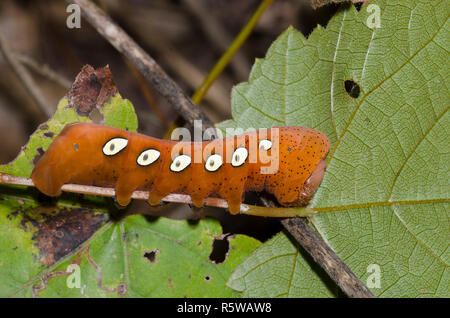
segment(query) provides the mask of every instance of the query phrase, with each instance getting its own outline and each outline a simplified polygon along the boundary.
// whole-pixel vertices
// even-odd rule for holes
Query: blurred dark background
[[[66,25],[68,2],[60,0],[1,0],[0,5],[0,32],[13,53],[32,75],[47,106],[54,110],[58,102],[65,94],[83,65],[89,64],[96,68],[109,64],[121,95],[133,103],[139,119],[139,132],[161,138],[177,116],[168,103],[146,82],[136,75],[119,53],[92,28],[86,20],[81,19],[81,29],[68,29]],[[142,46],[190,96],[194,92],[231,42],[258,7],[260,0],[98,0],[93,1],[102,8]],[[255,58],[262,58],[271,44],[290,24],[307,36],[318,23],[324,25],[339,8],[335,3],[313,10],[306,1],[294,0],[275,0],[262,16],[254,30],[242,48],[211,88],[201,106],[214,122],[230,119],[230,93],[233,86],[247,79]],[[37,116],[33,109],[34,101],[0,53],[0,163],[7,163],[13,159],[39,124],[49,118]],[[234,228],[233,232],[255,231],[254,236],[265,239],[257,225],[268,226],[258,218],[246,218],[247,222],[241,222],[246,231]],[[210,35],[215,26],[222,29],[224,33]],[[48,70],[57,74],[57,79],[49,79]],[[268,236],[278,229],[278,221],[272,231],[266,232]],[[223,211],[218,211],[220,220],[227,214]],[[252,221],[252,231],[245,226]],[[168,209],[164,208],[160,213],[166,215]],[[225,233],[228,227],[223,221]]]

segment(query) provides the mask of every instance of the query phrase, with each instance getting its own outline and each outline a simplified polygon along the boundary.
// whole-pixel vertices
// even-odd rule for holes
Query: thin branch
[[[298,216],[309,216],[315,213],[315,212],[307,208],[269,208],[243,204],[241,204],[240,213],[242,214],[267,217],[281,217],[279,218]],[[73,184],[66,184],[61,187],[62,191],[66,192],[107,197],[115,197],[115,192],[114,188]],[[0,173],[0,184],[34,187],[35,186],[32,180],[28,178],[15,176],[7,174]],[[170,203],[193,204],[190,196],[183,194],[169,194],[161,200]],[[227,201],[223,199],[214,197],[209,197],[205,199],[205,206],[216,207],[226,209],[228,209]],[[131,199],[147,200],[149,195],[149,191],[138,191],[133,191]]]
[[[195,120],[201,120],[204,126],[210,127],[214,126],[200,108],[195,106],[192,101],[182,90],[146,52],[121,28],[103,11],[92,2],[88,0],[76,0],[68,2],[73,2],[79,5],[84,16],[89,22],[104,38],[130,61],[148,81],[152,83],[159,93],[166,98],[178,113],[191,123]]]
[[[153,114],[157,117],[164,128],[167,129],[170,125],[168,119],[156,101],[147,83],[140,72],[136,69],[137,68],[128,61],[124,57],[124,61],[128,68],[131,72],[134,77],[143,96],[148,104],[152,110]]]
[[[282,224],[292,236],[313,258],[328,274],[332,280],[336,283],[347,296],[353,298],[372,298],[376,297],[372,293],[337,255],[314,231],[308,224],[305,218],[289,218],[281,221]]]
[[[56,83],[67,90],[71,88],[72,82],[62,75],[58,73],[51,68],[46,64],[39,63],[30,57],[19,53],[14,54],[18,61],[25,65],[31,69],[38,74]]]
[[[151,29],[145,29],[145,37],[141,37],[146,46],[151,48],[154,52],[158,53],[159,59],[164,62],[170,70],[180,78],[194,91],[200,86],[207,74],[200,70],[197,66],[193,64],[186,58],[164,38],[164,35],[158,33]],[[205,100],[210,104],[214,111],[221,114],[229,114],[229,103],[225,102],[229,99],[229,89],[226,88],[233,86],[230,80],[222,73],[222,77],[218,79],[205,96]],[[127,29],[131,29],[132,33],[138,34],[143,31],[140,29],[141,25],[134,24],[133,21],[127,20],[123,20],[127,27]],[[114,12],[116,16],[118,13]]]
[[[140,72],[136,68],[136,67],[129,62],[123,55],[122,58],[125,63],[127,67],[131,72],[136,81],[141,92],[147,103],[152,110],[153,114],[157,117],[164,128],[167,129],[169,126],[169,122],[165,115],[160,108],[160,107],[156,102],[154,97],[148,85]],[[98,0],[96,1],[99,6],[105,13],[109,14],[108,9],[103,0]]]
[[[53,113],[54,109],[50,107],[48,103],[42,95],[40,90],[37,86],[33,79],[26,69],[16,58],[10,48],[8,44],[6,39],[0,31],[0,50],[3,54],[4,57],[33,99],[36,104],[32,112],[43,119],[50,117]]]

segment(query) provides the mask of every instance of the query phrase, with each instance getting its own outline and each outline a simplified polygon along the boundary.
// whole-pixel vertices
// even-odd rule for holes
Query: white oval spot
[[[110,140],[103,146],[103,153],[108,156],[116,155],[118,153],[122,150],[127,146],[128,140],[124,138],[117,137]]]
[[[234,152],[232,156],[231,163],[233,167],[238,167],[242,165],[246,160],[248,156],[248,152],[246,148],[244,147],[238,147]]]
[[[223,162],[222,157],[218,154],[213,154],[207,158],[205,165],[205,169],[208,171],[213,172],[217,170],[222,166]]]
[[[144,151],[138,156],[137,161],[138,165],[143,166],[147,166],[155,162],[160,156],[160,151],[153,149],[148,149]]]
[[[176,157],[175,157],[171,164],[170,169],[171,171],[175,172],[179,172],[183,170],[190,165],[191,161],[191,157],[190,157],[187,155],[180,155]]]
[[[259,142],[259,148],[260,150],[264,150],[266,151],[270,149],[271,149],[272,145],[272,142],[270,140],[264,139]]]

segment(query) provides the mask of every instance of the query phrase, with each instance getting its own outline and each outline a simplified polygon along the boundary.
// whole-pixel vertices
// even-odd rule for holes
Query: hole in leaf
[[[156,257],[158,253],[159,255],[159,249],[155,249],[155,250],[147,252],[144,253],[143,257],[147,259],[152,263],[156,263],[157,262]]]
[[[350,97],[354,98],[358,98],[360,94],[360,88],[358,84],[352,80],[347,80],[344,82],[344,86],[347,93]]]
[[[220,236],[219,238],[215,238],[212,245],[212,250],[210,255],[209,258],[213,263],[218,264],[223,263],[225,260],[227,256],[229,249],[229,244],[227,236]]]
[[[360,1],[362,2],[355,2],[354,5],[358,12],[359,11],[360,11],[362,6],[364,3],[364,1]]]
[[[198,218],[194,219],[189,219],[187,220],[189,225],[194,226],[198,224],[200,220],[201,219]]]
[[[204,277],[205,281],[210,281],[211,277],[208,275],[207,275]]]
[[[39,125],[39,129],[44,130],[48,130],[49,128],[49,126],[48,125],[44,123],[44,124]]]
[[[42,147],[38,147],[36,150],[36,155],[34,156],[32,161],[35,166],[39,160],[44,154],[45,152]]]

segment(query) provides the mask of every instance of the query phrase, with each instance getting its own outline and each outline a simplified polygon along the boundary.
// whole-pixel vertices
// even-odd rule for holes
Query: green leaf
[[[150,222],[141,216],[131,216],[118,223],[108,223],[89,243],[89,252],[85,251],[80,266],[80,288],[67,288],[68,276],[54,276],[44,290],[39,292],[40,297],[79,297],[83,296],[96,297],[115,297],[125,295],[129,297],[209,297],[213,295],[217,297],[229,297],[239,295],[225,285],[232,268],[245,257],[245,249],[251,250],[258,245],[257,241],[242,235],[229,239],[232,249],[244,247],[244,251],[232,251],[225,262],[221,264],[212,263],[209,258],[214,238],[220,236],[221,228],[217,221],[206,219],[193,226],[185,221],[179,221],[163,218]],[[78,254],[55,267],[52,272],[66,271],[71,262],[75,264]]]
[[[332,282],[320,270],[318,266],[306,254],[303,250],[293,243],[284,235],[277,235],[263,244],[258,248],[247,258],[239,266],[231,275],[227,284],[232,288],[243,293],[243,297],[268,297],[272,298],[277,297],[331,297],[337,292],[336,288]]]
[[[306,39],[291,27],[273,43],[265,59],[256,61],[249,82],[238,85],[232,93],[233,120],[220,124],[219,128],[236,127],[270,127],[276,125],[298,125],[320,129],[328,135],[332,144],[325,177],[310,206],[321,213],[309,219],[316,230],[363,282],[379,297],[450,297],[449,238],[450,157],[448,152],[450,136],[448,55],[450,39],[448,19],[450,8],[445,1],[411,1],[372,1],[359,12],[352,6],[335,14],[325,30],[319,27]],[[320,283],[318,275],[311,275],[306,259],[298,258],[293,270],[292,259],[284,265],[283,261],[294,249],[279,235],[272,241],[264,244],[233,272],[228,285],[254,297],[269,295],[260,282],[268,277],[283,277],[270,295],[299,296],[326,296],[315,291]],[[380,27],[371,29],[366,22],[373,19],[374,8],[380,9]],[[360,93],[357,97],[346,92],[346,80],[359,85]]]
[[[111,220],[109,213],[114,211],[110,199],[65,194],[53,202],[41,202],[35,189],[0,186],[0,255],[0,297],[165,297],[237,297],[241,294],[226,286],[226,282],[233,268],[261,243],[257,240],[241,235],[227,238],[230,246],[225,262],[217,264],[210,260],[214,240],[221,238],[222,230],[218,221],[206,219],[193,224],[183,221],[161,218],[151,221],[140,215],[129,216],[118,221]],[[69,105],[65,97],[60,103],[54,117],[37,130],[15,160],[10,164],[0,167],[0,172],[28,177],[31,173],[33,157],[44,151],[66,124],[90,120],[80,115]],[[104,123],[111,126],[132,131],[137,130],[137,118],[131,103],[117,94],[102,105],[100,110]]]

